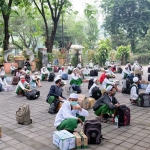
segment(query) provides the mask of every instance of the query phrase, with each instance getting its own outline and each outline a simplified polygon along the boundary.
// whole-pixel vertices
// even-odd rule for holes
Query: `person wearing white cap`
[[[1,65],[0,66],[0,76],[6,76],[5,73],[5,69],[3,64]]]
[[[106,93],[101,97],[97,100],[93,108],[94,112],[99,118],[102,121],[100,122],[105,122],[106,124],[107,120],[108,119],[104,118],[104,115],[108,115],[113,116],[117,107],[121,106],[120,105],[116,98],[115,99],[116,90],[113,86],[109,85],[106,89]]]
[[[25,77],[22,75],[20,77],[20,81],[18,83],[15,91],[17,95],[23,95],[24,96],[27,91],[31,91],[30,88],[30,87],[29,83],[25,81]]]
[[[47,81],[48,79],[49,72],[45,66],[45,63],[41,69],[41,73],[42,81]]]
[[[11,71],[12,76],[17,70],[17,69],[14,65],[14,63],[11,63],[10,69]]]
[[[39,85],[37,86],[42,87],[40,80],[41,80],[41,76],[40,78],[38,71],[37,73],[36,71],[32,77],[32,82],[36,83],[36,85]]]
[[[64,85],[60,77],[58,76],[56,76],[54,80],[55,84],[56,85],[52,85],[50,88],[50,90],[47,96],[47,102],[51,105],[54,100],[63,100],[67,98],[63,97],[62,93],[63,93],[62,85],[63,86]]]
[[[7,79],[3,77],[5,76],[0,76],[0,86],[1,84],[3,91],[5,87],[6,88],[10,86],[12,86],[8,84],[6,80]]]
[[[87,66],[83,69],[83,75],[85,76],[89,76],[90,72],[89,65],[85,65]]]
[[[73,133],[75,128],[77,128],[79,122],[82,126],[85,119],[85,117],[86,117],[89,115],[88,111],[80,107],[80,105],[78,103],[78,94],[72,93],[71,93],[69,97],[69,101],[65,101],[60,109],[57,114],[55,119],[54,126],[55,126],[57,130],[66,130],[72,133]]]
[[[115,74],[113,73],[112,68],[111,66],[108,66],[108,70],[107,70],[110,76],[110,78],[115,78]]]
[[[140,82],[139,83],[139,78],[138,77],[134,77],[133,80],[134,83],[131,85],[130,90],[130,100],[132,104],[136,104],[136,101],[138,100],[139,94],[138,96],[139,92],[138,85]]]
[[[66,74],[64,66],[62,66],[58,73],[58,75],[63,76],[61,75]]]
[[[52,72],[52,65],[50,61],[47,65],[47,70],[50,72]]]
[[[125,79],[126,79],[129,74],[130,76],[130,71],[126,65],[122,72],[122,78]]]
[[[99,82],[97,78],[94,78],[94,83],[89,90],[89,96],[92,97],[92,91],[95,87],[99,88],[98,84]],[[100,91],[100,90],[99,89],[99,91]],[[100,96],[101,96],[101,95],[100,94]]]
[[[74,67],[70,64],[72,63],[69,63],[68,70],[68,74],[71,74],[72,72]]]
[[[94,64],[94,65],[93,69],[98,71],[99,69],[98,63]]]

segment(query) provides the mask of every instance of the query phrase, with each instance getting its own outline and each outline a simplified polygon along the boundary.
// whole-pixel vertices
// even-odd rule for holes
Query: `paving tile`
[[[129,149],[133,147],[135,145],[127,142],[123,142],[119,145]]]

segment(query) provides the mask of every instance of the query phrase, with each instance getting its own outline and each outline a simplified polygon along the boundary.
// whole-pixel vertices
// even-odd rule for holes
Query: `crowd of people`
[[[102,122],[107,122],[107,117],[113,117],[115,111],[120,104],[115,97],[116,92],[122,92],[122,89],[118,89],[118,87],[114,79],[117,79],[115,74],[117,71],[116,65],[112,64],[107,66],[99,78],[98,77],[98,73],[100,69],[98,64],[95,64],[91,60],[84,68],[80,62],[75,68],[70,62],[66,70],[64,66],[60,67],[54,79],[54,84],[51,86],[46,100],[50,106],[55,103],[53,102],[59,101],[61,104],[59,110],[57,107],[55,122],[54,124],[58,131],[59,130],[65,129],[73,133],[79,122],[82,125],[86,117],[89,115],[87,110],[84,109],[79,105],[78,100],[79,93],[86,94],[82,93],[81,86],[83,82],[88,82],[89,96],[95,98],[95,104],[93,108],[94,113],[98,118]],[[16,68],[12,62],[10,69],[13,79],[13,83],[17,85],[16,88],[15,93],[20,96],[24,96],[26,92],[30,92],[32,90],[30,86],[34,83],[37,87],[42,87],[41,81],[48,81],[49,77],[53,71],[53,66],[51,62],[47,64],[43,64],[43,66],[40,70],[40,72],[31,72],[31,64],[29,59],[27,59],[24,64],[24,68]],[[127,80],[130,82],[130,86],[129,90],[130,98],[131,103],[135,105],[138,99],[139,95],[139,91],[140,85],[141,75],[135,73],[135,70],[143,70],[136,60],[135,63],[132,65],[128,62],[122,71],[122,77],[124,80],[123,89],[127,88],[126,84]],[[5,69],[3,65],[0,65],[0,86],[1,92],[5,86],[11,86],[6,82],[7,76],[5,73]],[[69,89],[70,94],[69,98],[63,97],[63,86],[67,83],[63,80],[69,80]],[[150,86],[147,86],[146,93],[150,94]],[[93,72],[96,72],[96,75],[93,75]],[[101,83],[101,89],[99,88]]]

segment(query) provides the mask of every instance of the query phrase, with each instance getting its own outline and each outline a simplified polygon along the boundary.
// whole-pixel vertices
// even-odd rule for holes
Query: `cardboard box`
[[[53,134],[53,144],[57,146],[60,150],[69,150],[75,148],[75,136],[66,130],[63,130],[59,131],[55,131]]]
[[[95,99],[90,97],[89,99],[88,97],[89,103],[89,109],[93,108],[93,107],[95,103]]]
[[[136,69],[134,72],[135,74],[139,74],[143,75],[143,71],[141,70]]]
[[[75,135],[76,139],[76,148],[79,149],[83,149],[88,147],[88,139],[86,135],[82,132],[74,132],[73,134]]]
[[[82,94],[78,94],[78,101],[80,106],[85,109],[89,109],[89,102],[86,96]]]
[[[140,84],[149,84],[149,82],[144,80],[142,80],[141,79]]]

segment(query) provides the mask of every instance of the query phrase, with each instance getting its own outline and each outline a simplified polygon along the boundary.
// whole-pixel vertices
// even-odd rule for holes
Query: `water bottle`
[[[118,116],[115,116],[115,127],[118,128]]]

